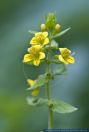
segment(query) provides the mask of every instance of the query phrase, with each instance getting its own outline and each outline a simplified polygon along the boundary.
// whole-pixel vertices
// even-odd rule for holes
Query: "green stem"
[[[53,113],[51,109],[49,107],[49,114],[48,125],[48,129],[52,129],[53,127]]]
[[[52,129],[53,127],[53,113],[51,109],[50,110],[50,106],[48,107],[49,111],[48,124],[48,129]],[[49,82],[48,80],[46,87],[47,97],[49,101],[50,99],[50,91]],[[47,63],[47,67],[46,72],[49,73],[50,71],[50,64]],[[48,57],[49,59],[49,55],[48,53]]]

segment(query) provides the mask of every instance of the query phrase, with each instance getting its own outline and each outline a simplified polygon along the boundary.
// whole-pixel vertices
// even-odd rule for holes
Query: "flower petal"
[[[33,90],[32,95],[33,96],[37,96],[39,93],[40,88],[35,88],[37,89]]]
[[[32,50],[36,50],[34,51],[39,52],[42,48],[42,46],[40,45],[36,45],[32,48],[35,48]]]
[[[25,54],[24,57],[23,62],[25,63],[30,61],[33,60],[32,56],[29,54]]]
[[[36,82],[30,79],[27,79],[27,81],[28,85],[33,86],[34,86],[35,83]]]
[[[49,38],[45,38],[43,45],[45,45],[49,43]]]
[[[41,32],[37,32],[39,33],[35,33],[35,37],[39,36],[43,33]]]
[[[48,32],[42,32],[43,36],[46,38],[48,36]]]
[[[33,63],[35,66],[39,66],[40,62],[40,59],[34,59]]]
[[[60,56],[59,54],[59,60],[65,64],[67,64],[69,63],[65,60],[64,59],[61,54]]]
[[[60,51],[63,56],[66,56],[72,53],[71,52],[69,49],[65,48],[59,48]]]
[[[75,63],[75,59],[71,56],[70,55],[67,59],[67,62],[73,64]]]
[[[37,41],[35,37],[33,37],[30,42],[30,44],[32,44],[36,45],[37,43]]]
[[[39,57],[39,59],[44,59],[45,57],[45,53],[41,52],[38,54],[40,54]]]

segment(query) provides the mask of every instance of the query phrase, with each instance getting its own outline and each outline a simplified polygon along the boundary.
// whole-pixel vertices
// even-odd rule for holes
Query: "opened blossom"
[[[33,96],[37,96],[39,93],[40,88],[38,87],[32,91],[31,95]],[[34,86],[34,85],[36,81],[36,80],[27,79],[27,82],[30,87]]]
[[[38,65],[42,62],[40,61],[45,58],[45,54],[42,50],[42,46],[38,45],[34,45],[36,46],[32,46],[31,48],[28,48],[28,52],[30,53],[24,55],[24,57],[23,62],[26,63],[32,62],[35,66],[40,66]]]
[[[39,45],[43,46],[48,44],[49,43],[48,32],[37,32],[39,33],[35,33],[35,38],[34,36],[30,42],[30,44],[35,45]]]
[[[74,57],[71,56],[71,51],[69,49],[65,48],[59,48],[59,50],[61,54],[58,56],[59,60],[65,64],[74,64],[75,62],[75,61]]]

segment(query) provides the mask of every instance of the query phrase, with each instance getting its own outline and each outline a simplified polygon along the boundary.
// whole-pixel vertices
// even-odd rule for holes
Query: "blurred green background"
[[[55,79],[55,83],[52,83],[52,96],[58,98],[56,99],[61,99],[79,108],[79,110],[74,113],[68,114],[54,114],[54,128],[89,128],[89,70],[89,12],[89,0],[18,0],[0,0],[0,132],[38,132],[44,128],[47,128],[47,109],[43,108],[33,108],[27,105],[26,98],[29,94],[26,90],[27,86],[25,78],[23,73],[23,69],[22,60],[23,56],[26,52],[30,38],[32,37],[28,32],[29,29],[36,30],[40,31],[40,23],[43,23],[44,15],[50,12],[56,12],[58,18],[58,22],[61,24],[62,30],[66,28],[71,27],[72,29],[67,34],[63,36],[59,39],[57,39],[57,42],[60,42],[60,47],[65,47],[65,46],[69,48],[77,54],[75,56],[76,60],[76,64],[68,66],[68,73],[60,78],[60,76]],[[36,78],[42,71],[44,67],[40,67],[40,70],[37,68],[26,66],[24,67],[30,78]]]

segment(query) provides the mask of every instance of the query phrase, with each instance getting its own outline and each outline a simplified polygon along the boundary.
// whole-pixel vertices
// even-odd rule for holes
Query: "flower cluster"
[[[32,47],[28,48],[28,54],[24,55],[24,57],[23,62],[26,63],[32,62],[35,66],[39,66],[39,65],[42,59],[43,60],[45,57],[45,55],[43,47],[49,43],[48,32],[37,32],[39,33],[35,33],[35,35],[31,40],[30,42],[31,46]]]
[[[42,61],[43,63],[43,60],[46,64],[48,57],[48,52],[54,52],[55,54],[55,51],[53,50],[59,51],[59,54],[56,55],[56,54],[54,56],[50,56],[50,63],[52,63],[52,59],[57,59],[57,63],[58,62],[65,64],[71,64],[75,63],[75,59],[72,57],[71,52],[69,49],[65,48],[60,48],[56,47],[55,49],[55,45],[57,44],[56,42],[53,47],[52,42],[54,41],[55,43],[54,39],[55,38],[66,32],[67,30],[62,33],[61,32],[61,28],[60,23],[59,25],[56,21],[56,18],[54,14],[50,14],[46,19],[46,20],[45,24],[41,24],[41,30],[40,32],[36,32],[32,31],[34,32],[29,31],[34,35],[31,40],[30,43],[30,49],[29,47],[27,51],[28,53],[24,55],[23,63],[32,64],[36,66],[39,66]],[[37,87],[34,91],[33,89],[32,96],[37,96],[39,92],[39,87]],[[27,80],[27,81],[29,85],[30,86],[36,85],[35,84],[35,82],[37,82],[30,79]]]
[[[50,41],[48,37],[48,32],[37,32],[39,33],[35,33],[35,37],[33,37],[31,41],[30,42],[30,43],[32,47],[28,48],[28,54],[25,54],[24,57],[23,62],[26,63],[32,62],[34,64],[32,65],[38,66],[40,66],[38,65],[42,62],[40,61],[46,58],[46,56],[44,50],[45,45],[49,44],[50,46]],[[73,57],[71,55],[71,51],[69,49],[65,48],[59,48],[60,54],[58,56],[59,61],[63,62],[65,64],[69,64],[69,63],[73,64],[75,61]]]

